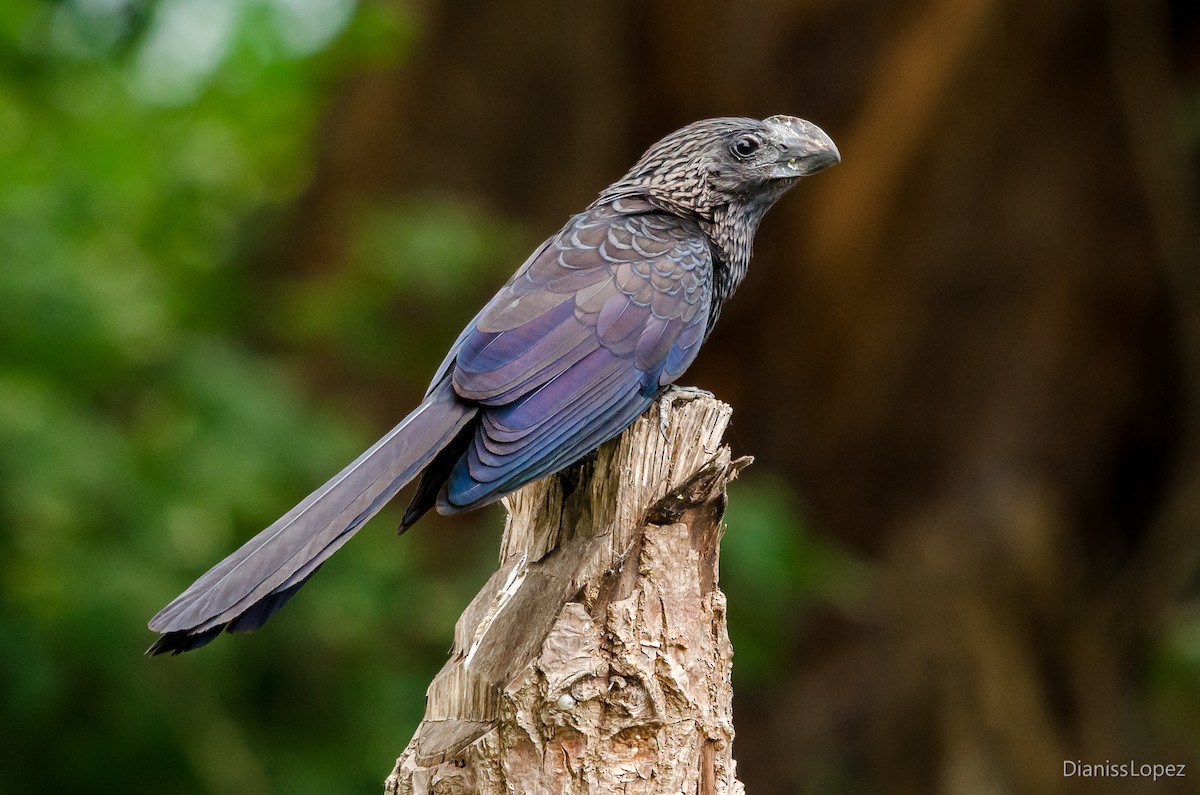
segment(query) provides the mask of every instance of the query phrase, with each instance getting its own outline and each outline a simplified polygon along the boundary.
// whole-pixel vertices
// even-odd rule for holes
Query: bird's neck
[[[731,297],[746,276],[752,255],[754,238],[763,217],[777,196],[768,201],[736,202],[719,205],[714,208],[711,220],[701,220],[700,224],[711,242],[718,261],[714,281],[714,292],[718,302],[723,303]]]
[[[700,224],[710,241],[715,255],[714,294],[719,303],[723,303],[731,297],[746,275],[752,254],[753,238],[758,224],[754,219],[745,217],[729,204],[716,208],[712,220],[701,220]]]

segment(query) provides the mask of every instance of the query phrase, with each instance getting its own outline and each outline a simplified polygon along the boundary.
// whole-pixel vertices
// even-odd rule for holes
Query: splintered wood
[[[389,795],[553,795],[595,793],[730,795],[743,792],[732,757],[731,648],[727,634],[724,595],[716,585],[726,486],[751,459],[733,460],[721,439],[732,413],[729,406],[709,397],[674,404],[665,439],[660,432],[657,404],[623,434],[565,473],[536,482],[505,499],[509,515],[501,548],[501,565],[458,620],[450,659],[428,688],[426,716],[385,784]]]

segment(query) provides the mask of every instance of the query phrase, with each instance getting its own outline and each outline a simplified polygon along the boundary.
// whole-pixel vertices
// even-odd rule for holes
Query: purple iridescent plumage
[[[421,478],[400,526],[406,529],[432,507],[450,513],[486,505],[536,479],[561,470],[626,428],[687,369],[748,268],[754,234],[765,212],[799,178],[839,161],[833,142],[812,123],[780,115],[762,121],[742,118],[710,119],[682,128],[651,147],[626,175],[540,247],[462,332],[439,368],[422,403],[380,441],[307,498],[204,575],[152,619],[149,628],[162,634],[149,653],[178,653],[202,646],[222,631],[251,631],[272,616],[340,546],[414,478]]]
[[[625,429],[695,358],[710,313],[712,253],[696,222],[669,216],[645,202],[638,212],[617,212],[605,205],[577,216],[529,261],[483,310],[455,348],[449,373],[456,393],[484,404],[471,445],[453,470],[437,503],[442,511],[464,510],[486,504],[578,457]]]

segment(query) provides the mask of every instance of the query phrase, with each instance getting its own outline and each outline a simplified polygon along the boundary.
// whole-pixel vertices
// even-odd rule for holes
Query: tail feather
[[[457,398],[447,382],[431,391],[423,403],[385,436],[332,479],[204,575],[148,622],[150,629],[163,635],[147,653],[178,653],[206,644],[227,626],[229,631],[249,631],[259,627],[314,573],[316,569],[438,455],[476,415],[478,408]]]
[[[465,453],[474,437],[475,426],[468,426],[438,453],[426,467],[396,533],[402,534],[438,503],[438,495],[458,459]]]

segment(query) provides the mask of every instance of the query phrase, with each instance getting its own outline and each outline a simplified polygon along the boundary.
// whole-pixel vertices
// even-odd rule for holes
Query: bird
[[[830,136],[810,121],[777,114],[764,119],[726,117],[701,120],[674,131],[647,149],[630,170],[538,247],[463,330],[436,371],[420,405],[352,463],[202,576],[150,620],[148,627],[159,635],[146,654],[178,654],[204,646],[222,632],[239,633],[258,629],[313,576],[323,563],[411,481],[418,483],[399,527],[402,533],[433,507],[447,515],[492,504],[528,483],[563,470],[627,428],[660,397],[669,397],[748,271],[755,234],[767,210],[799,180],[840,162],[840,153]]]

